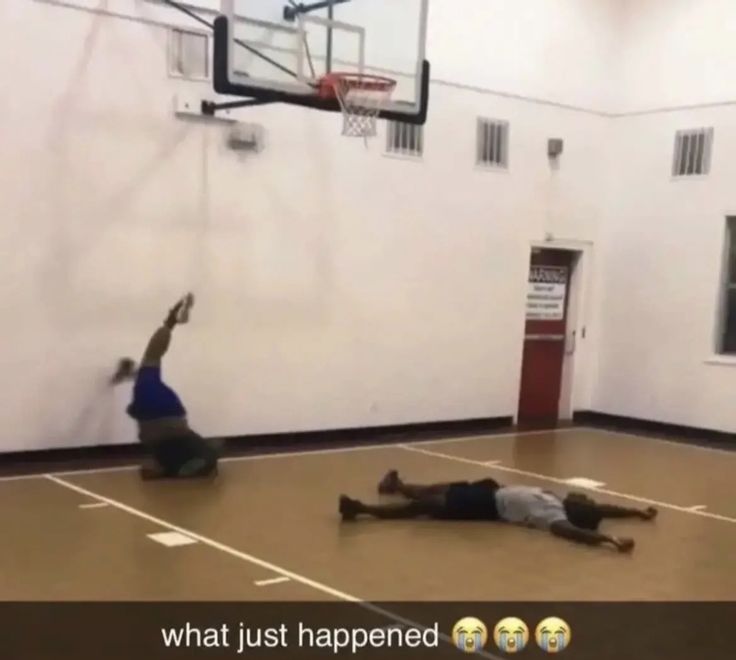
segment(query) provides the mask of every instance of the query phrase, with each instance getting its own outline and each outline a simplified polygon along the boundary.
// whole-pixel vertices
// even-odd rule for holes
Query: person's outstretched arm
[[[606,535],[596,531],[588,530],[576,527],[568,521],[560,521],[552,524],[550,528],[551,533],[556,536],[579,543],[595,546],[599,546],[605,544],[609,544],[616,548],[619,552],[630,552],[634,547],[634,540],[627,538],[619,538]]]

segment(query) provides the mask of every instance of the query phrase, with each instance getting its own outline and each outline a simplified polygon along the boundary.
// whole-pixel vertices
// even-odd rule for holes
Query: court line
[[[52,474],[45,474],[41,477],[80,494],[107,504],[131,515],[169,530],[189,537],[207,546],[236,558],[267,570],[333,597],[338,600],[353,603],[383,617],[408,626],[427,631],[429,626],[411,620],[345,592],[336,589],[295,572],[192,531],[179,526],[113,499],[82,487]],[[484,651],[476,654],[491,660],[504,660],[497,656]],[[454,644],[450,636],[440,633],[439,637],[442,641]]]
[[[484,462],[425,449],[409,444],[397,445],[399,449],[433,457],[445,459],[499,471],[521,475],[568,486],[565,479],[546,475],[501,465],[491,466]],[[604,488],[589,488],[578,486],[583,489],[598,493],[630,500],[680,512],[736,524],[736,518],[672,504],[644,497],[619,492]]]
[[[589,427],[574,427],[579,430],[584,431],[605,433],[611,435],[626,436],[632,438],[642,439],[656,442],[685,449],[697,450],[706,452],[730,455],[732,458],[736,456],[736,447],[732,450],[715,447],[706,446],[686,441],[676,441],[658,437],[605,428]]]
[[[44,475],[44,473],[34,473],[32,474],[14,475],[4,476],[0,477],[0,483],[19,481],[42,478]]]
[[[254,585],[259,587],[268,586],[272,585],[279,584],[291,581],[290,578],[284,576],[269,579],[254,581]]]
[[[268,452],[264,453],[238,456],[228,456],[221,458],[220,462],[233,462],[263,460],[296,457],[345,453],[395,448],[399,442],[392,442],[319,449],[309,449],[284,452]],[[481,439],[505,438],[519,436],[527,436],[570,431],[566,429],[510,432],[481,434],[413,441],[412,444],[432,445],[441,444],[451,444]],[[97,468],[62,471],[56,471],[49,473],[42,472],[31,474],[0,477],[0,483],[7,481],[16,481],[43,478],[48,474],[62,477],[79,475],[112,473],[138,470],[140,466],[132,464],[105,468]]]

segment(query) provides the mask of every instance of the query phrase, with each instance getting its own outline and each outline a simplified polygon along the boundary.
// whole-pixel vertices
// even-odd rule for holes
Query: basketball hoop
[[[337,72],[324,75],[319,82],[319,96],[324,99],[337,98],[341,108],[344,120],[343,125],[343,135],[350,137],[362,137],[366,139],[375,136],[377,120],[380,111],[386,107],[397,84],[396,80],[384,77],[366,74]]]

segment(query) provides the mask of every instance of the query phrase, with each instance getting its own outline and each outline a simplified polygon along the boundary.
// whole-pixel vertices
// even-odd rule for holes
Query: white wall
[[[736,100],[736,80],[731,73],[735,50],[732,27],[736,16],[736,8],[731,0],[622,0],[624,26],[619,53],[620,63],[618,69],[621,79],[621,104],[615,110],[626,112]]]
[[[122,411],[129,393],[102,385],[117,356],[138,354],[170,303],[189,287],[200,296],[192,325],[177,332],[165,373],[186,400],[194,426],[211,435],[289,431],[510,415],[516,411],[529,243],[551,228],[562,236],[595,237],[605,172],[591,160],[609,125],[603,117],[433,84],[431,118],[426,127],[426,155],[421,163],[383,157],[380,137],[370,150],[340,137],[338,117],[278,106],[249,111],[244,117],[265,124],[269,145],[261,155],[243,160],[224,150],[222,129],[171,117],[172,94],[183,85],[166,77],[166,31],[154,26],[29,2],[0,4],[0,60],[14,61],[0,106],[3,146],[0,164],[0,293],[4,339],[0,353],[0,449],[10,450],[131,441],[135,430]],[[511,170],[507,173],[480,171],[473,166],[476,115],[511,120]],[[546,138],[566,138],[565,168],[551,174],[546,157]],[[456,47],[436,45],[433,61],[449,72]],[[543,94],[549,81],[541,69],[535,86],[529,69],[522,92]],[[536,44],[518,43],[518,59]],[[587,4],[571,0],[580,13]]]
[[[736,23],[736,4],[719,0],[633,0],[626,5],[622,75],[625,114],[612,120],[612,138],[606,147],[617,164],[609,189],[609,202],[601,226],[599,258],[599,368],[592,393],[591,408],[602,412],[736,432],[736,408],[732,402],[736,381],[736,362],[732,359],[714,358],[726,216],[736,210],[731,153],[736,149],[736,108],[729,101],[736,98],[736,84],[729,72],[736,50],[729,26]],[[673,181],[671,174],[675,130],[714,126],[715,138],[710,176]]]
[[[442,54],[432,59],[436,78],[457,81],[519,96],[538,98],[553,102],[608,112],[618,92],[610,83],[611,73],[619,56],[620,30],[623,18],[620,0],[524,0],[520,2],[503,0],[431,0],[430,8],[429,52]]]

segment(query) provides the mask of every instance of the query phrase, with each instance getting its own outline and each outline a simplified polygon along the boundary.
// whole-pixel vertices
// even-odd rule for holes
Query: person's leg
[[[406,484],[401,479],[397,471],[393,470],[386,474],[379,484],[378,489],[379,493],[385,495],[398,494],[410,500],[420,500],[445,495],[449,488],[452,484],[448,483],[425,485]]]
[[[632,551],[635,544],[632,538],[620,538],[606,535],[596,531],[578,528],[568,521],[559,521],[554,523],[550,527],[550,532],[555,536],[575,542],[593,546],[599,546],[605,544],[610,544],[620,552],[624,553]]]
[[[162,358],[169,348],[173,329],[178,324],[187,323],[189,313],[194,303],[194,299],[192,294],[187,294],[170,310],[162,326],[156,330],[150,339],[145,350],[141,363],[141,367],[160,367]]]
[[[430,501],[412,501],[405,503],[378,505],[368,505],[358,500],[342,495],[339,501],[339,512],[344,520],[354,520],[361,515],[365,515],[380,519],[388,520],[411,519],[432,515],[437,509],[436,504]]]
[[[172,330],[177,324],[187,322],[189,313],[193,305],[194,301],[192,294],[187,294],[170,310],[162,326],[156,330],[150,339],[144,352],[141,364],[142,367],[155,367],[160,368],[162,359],[170,346]],[[110,380],[113,386],[136,378],[138,369],[134,360],[127,357],[119,360],[116,370]]]

